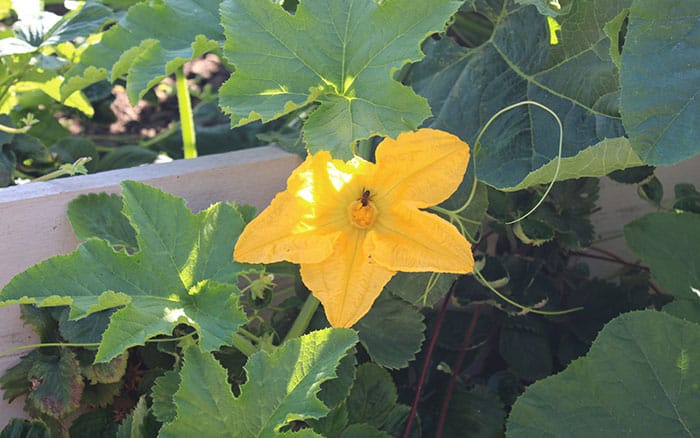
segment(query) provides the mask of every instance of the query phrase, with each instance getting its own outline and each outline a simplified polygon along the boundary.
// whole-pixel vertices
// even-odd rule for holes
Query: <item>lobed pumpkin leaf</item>
[[[622,87],[621,104],[622,119],[632,146],[646,163],[653,165],[670,165],[700,153],[697,139],[700,135],[700,110],[698,95],[700,91],[700,26],[697,3],[677,0],[660,3],[656,0],[634,0],[630,8],[626,39],[623,51],[620,78]]]
[[[230,344],[238,326],[246,322],[246,318],[238,304],[239,291],[235,283],[243,267],[231,260],[233,246],[245,223],[235,205],[217,204],[195,215],[185,205],[183,200],[141,183],[126,181],[121,184],[124,204],[123,212],[136,232],[137,245],[141,250],[133,255],[113,249],[111,243],[98,238],[90,238],[71,254],[53,257],[16,276],[0,293],[0,304],[35,303],[41,306],[70,305],[70,319],[81,318],[101,310],[124,306],[113,314],[103,337],[95,361],[107,362],[132,346],[143,344],[146,340],[159,334],[170,334],[176,325],[184,323],[198,329],[203,348],[211,351]]]
[[[219,8],[220,0],[147,0],[132,6],[117,24],[104,33],[100,42],[87,48],[81,57],[81,62],[67,73],[68,80],[61,90],[62,95],[66,96],[93,83],[106,79],[113,81],[125,75],[127,81],[126,90],[129,98],[133,105],[153,86],[187,62],[219,48],[223,42],[223,33],[219,21]]]
[[[624,227],[625,239],[630,249],[636,253],[650,268],[653,280],[673,295],[675,300],[664,307],[665,311],[690,321],[700,322],[700,258],[697,254],[700,243],[700,214],[688,212],[678,213],[659,212],[649,214],[630,223]]]
[[[330,3],[324,0],[307,0],[300,2],[294,15],[270,1],[248,0],[225,0],[222,4],[222,20],[226,35],[225,56],[236,66],[236,71],[220,90],[220,105],[231,117],[231,125],[238,126],[257,119],[272,120],[313,102],[321,104],[310,115],[302,131],[310,152],[329,149],[335,158],[350,159],[355,141],[379,135],[396,137],[401,132],[414,129],[431,114],[427,103],[408,88],[393,80],[393,73],[409,61],[417,61],[423,56],[418,44],[429,35],[443,30],[448,19],[459,8],[460,2],[449,0],[433,0],[429,2],[402,0],[379,2],[372,0],[340,0]]]
[[[563,372],[539,381],[528,387],[514,405],[507,422],[507,437],[552,436],[583,437],[656,436],[692,436],[700,432],[700,419],[697,415],[698,399],[700,395],[700,376],[695,367],[700,359],[700,352],[696,347],[700,341],[700,325],[679,319],[662,312],[648,310],[631,312],[617,317],[605,326],[585,357],[575,360]]]
[[[173,398],[177,413],[176,418],[161,429],[160,436],[165,438],[206,434],[207,436],[262,437],[272,436],[290,421],[321,417],[330,411],[316,396],[323,382],[334,379],[339,362],[357,342],[357,336],[352,330],[337,328],[317,331],[286,342],[272,352],[259,351],[250,357],[246,366],[248,381],[240,387],[241,395],[235,399],[228,383],[226,371],[212,355],[193,347],[187,348],[181,375],[181,383]],[[200,421],[206,416],[207,422]]]
[[[114,194],[99,193],[82,195],[70,202],[68,208],[67,213],[75,234],[79,238],[85,240],[93,237],[97,237],[108,242],[113,246],[119,246],[131,250],[137,250],[136,233],[126,217],[122,214],[123,204],[121,197]]]
[[[630,0],[615,0],[601,3],[580,1],[570,3],[571,10],[558,18],[561,29],[558,45],[550,45],[548,20],[535,7],[516,4],[513,0],[487,0],[467,4],[463,9],[482,15],[493,23],[493,33],[485,43],[475,48],[461,47],[451,39],[429,40],[424,44],[425,59],[411,68],[406,80],[416,91],[430,102],[434,117],[427,122],[429,126],[455,133],[472,146],[480,131],[490,117],[503,108],[524,100],[533,100],[547,106],[562,119],[564,134],[562,155],[564,168],[559,179],[583,176],[601,176],[617,168],[633,165],[637,161],[623,140],[605,143],[605,139],[617,139],[624,134],[617,105],[619,94],[618,71],[610,56],[610,40],[602,27],[629,5]],[[542,109],[532,106],[524,106],[512,110],[497,118],[482,137],[474,159],[479,179],[497,188],[514,189],[547,181],[552,176],[552,168],[537,171],[557,157],[559,132],[554,118]],[[577,176],[578,170],[592,158],[597,159],[596,168],[585,166],[582,174]],[[578,154],[592,147],[596,147],[583,156]]]

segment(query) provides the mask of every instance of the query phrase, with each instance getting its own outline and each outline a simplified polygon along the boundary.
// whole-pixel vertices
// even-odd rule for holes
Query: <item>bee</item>
[[[367,207],[371,197],[371,193],[370,190],[363,189],[362,196],[358,199],[361,203],[363,207]]]

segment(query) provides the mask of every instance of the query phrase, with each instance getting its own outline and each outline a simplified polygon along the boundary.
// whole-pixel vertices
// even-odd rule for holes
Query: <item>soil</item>
[[[133,137],[150,138],[168,128],[172,121],[179,120],[178,106],[175,91],[174,75],[166,78],[133,106],[129,101],[124,86],[120,84],[115,85],[111,93],[104,103],[108,108],[100,112],[98,103],[94,119],[86,119],[74,116],[65,121],[72,134],[98,138],[102,144],[108,143],[133,142]],[[212,53],[185,64],[184,69],[190,90],[195,95],[202,93],[207,85],[215,93],[231,74],[222,65],[219,58]],[[193,96],[191,104],[196,105],[199,100]]]

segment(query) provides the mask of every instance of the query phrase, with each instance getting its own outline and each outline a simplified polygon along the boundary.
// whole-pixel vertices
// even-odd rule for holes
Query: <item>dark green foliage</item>
[[[39,420],[32,420],[30,421],[18,419],[13,419],[4,427],[0,433],[0,438],[49,438],[51,435],[45,424]]]

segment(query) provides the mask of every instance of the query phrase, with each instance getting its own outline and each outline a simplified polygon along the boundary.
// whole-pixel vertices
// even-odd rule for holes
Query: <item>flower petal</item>
[[[264,211],[245,227],[235,246],[234,257],[236,261],[252,263],[269,263],[285,260],[297,263],[317,263],[330,256],[333,251],[333,245],[341,231],[333,223],[347,222],[345,212],[338,209],[333,201],[337,192],[329,179],[327,167],[331,161],[330,153],[324,151],[307,158],[289,177],[286,190],[278,194]]]
[[[373,260],[390,270],[413,272],[430,271],[434,272],[467,273],[473,271],[474,261],[470,244],[453,225],[436,215],[401,205],[395,205],[389,215],[382,215],[373,229],[368,232],[367,241],[368,249]]]
[[[395,275],[394,271],[385,268],[374,262],[365,251],[364,239],[367,233],[359,230],[354,232],[342,234],[335,243],[335,250],[332,256],[320,263],[310,264],[301,264],[301,270],[302,280],[323,305],[326,316],[333,327],[351,327],[367,313],[385,285]]]
[[[469,146],[457,137],[444,131],[425,128],[417,131],[403,133],[394,140],[388,137],[380,143],[376,152],[377,172],[375,182],[381,197],[387,196],[391,199],[401,199],[414,202],[418,209],[436,205],[447,199],[458,187],[464,177],[469,159]]]

